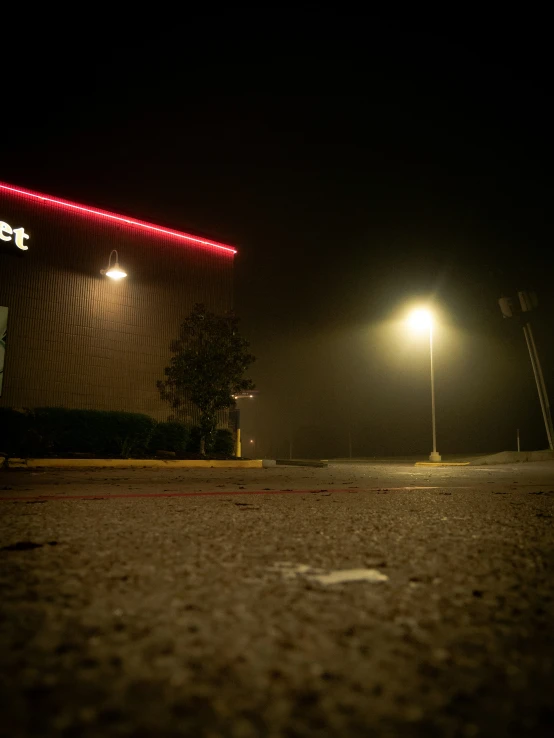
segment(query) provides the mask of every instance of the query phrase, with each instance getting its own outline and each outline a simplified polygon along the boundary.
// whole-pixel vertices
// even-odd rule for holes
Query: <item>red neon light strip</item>
[[[6,190],[17,194],[55,204],[59,206],[99,216],[100,217],[117,221],[182,239],[197,244],[214,248],[233,254],[237,253],[236,249],[216,242],[196,237],[186,233],[163,228],[146,222],[134,219],[128,218],[102,210],[90,208],[63,200],[50,197],[28,190],[14,187],[0,182],[0,189]]]

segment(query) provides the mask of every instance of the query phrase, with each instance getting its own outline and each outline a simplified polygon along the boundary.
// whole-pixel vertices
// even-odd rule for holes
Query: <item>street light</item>
[[[118,260],[118,253],[115,249],[111,251],[109,258],[108,267],[100,271],[101,274],[109,277],[115,280],[119,280],[126,277],[127,273],[120,268]],[[112,266],[112,257],[115,253],[115,262]]]
[[[240,422],[240,411],[237,407],[234,412],[235,412],[236,426],[236,444],[235,453],[236,457],[240,457],[242,453],[241,431]],[[254,394],[247,392],[240,392],[232,396],[235,401],[247,398],[248,399],[254,399]],[[254,442],[252,439],[250,442],[252,445]],[[253,393],[257,394],[256,389]]]
[[[408,320],[409,324],[414,330],[418,331],[429,330],[430,362],[431,386],[432,422],[432,431],[433,449],[429,457],[430,462],[441,462],[441,457],[436,448],[436,426],[435,403],[434,373],[433,360],[433,315],[428,309],[420,308],[411,313]]]

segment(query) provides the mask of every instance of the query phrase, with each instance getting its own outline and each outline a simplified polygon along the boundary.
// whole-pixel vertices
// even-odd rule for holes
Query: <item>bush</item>
[[[173,451],[178,454],[198,455],[200,448],[200,427],[191,428],[180,422],[158,422],[144,414],[112,411],[80,410],[54,407],[23,410],[0,408],[0,450],[9,456],[36,457],[69,453],[86,453],[101,456],[143,456],[160,450]],[[211,444],[207,445],[205,453],[231,457],[234,453],[233,435],[228,429],[217,429]]]
[[[190,430],[189,435],[186,451],[190,453],[199,454],[200,452],[201,429],[197,426],[193,426]]]
[[[215,439],[212,452],[219,455],[230,456],[234,455],[235,451],[235,445],[232,433],[227,429],[216,429]]]
[[[214,454],[224,456],[230,456],[234,455],[235,447],[233,436],[230,430],[226,429],[217,429],[210,443],[206,438],[206,455]],[[186,451],[195,454],[200,454],[200,447],[201,429],[197,426],[193,426],[190,430]]]
[[[48,454],[73,453],[91,453],[110,456],[118,455],[125,457],[146,453],[157,422],[144,414],[113,411],[79,410],[60,408],[38,408],[21,412],[10,409],[0,409],[0,449],[11,455],[31,456]]]
[[[179,422],[173,421],[171,422],[161,422],[157,424],[150,442],[149,447],[153,452],[160,450],[179,452],[186,451],[189,443],[190,432],[189,427]]]
[[[32,415],[32,411],[19,411],[9,408],[0,408],[0,451],[5,453],[9,456],[24,455],[32,455],[35,448],[39,448],[40,442],[32,428],[32,419],[28,415]]]

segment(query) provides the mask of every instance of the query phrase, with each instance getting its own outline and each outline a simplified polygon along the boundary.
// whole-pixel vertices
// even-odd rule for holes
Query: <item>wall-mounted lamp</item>
[[[109,258],[108,267],[105,269],[99,270],[101,274],[109,277],[115,280],[119,280],[126,277],[127,273],[120,268],[118,260],[118,253],[115,249],[111,251]],[[115,253],[115,262],[112,266],[112,257]]]

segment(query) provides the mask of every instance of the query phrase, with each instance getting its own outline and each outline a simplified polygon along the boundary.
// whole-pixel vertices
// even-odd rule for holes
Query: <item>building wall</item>
[[[22,226],[29,235],[27,252],[0,240],[0,305],[9,307],[3,390],[0,406],[25,407],[56,406],[142,412],[163,420],[172,412],[160,399],[155,381],[162,379],[171,355],[170,342],[177,337],[179,325],[197,301],[218,313],[232,308],[232,253],[145,231],[128,224],[103,219],[94,214],[70,211],[54,204],[27,198],[0,190],[0,219],[14,228]],[[119,283],[100,275],[113,248],[118,249],[120,265],[129,275]]]

